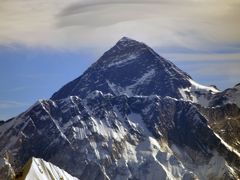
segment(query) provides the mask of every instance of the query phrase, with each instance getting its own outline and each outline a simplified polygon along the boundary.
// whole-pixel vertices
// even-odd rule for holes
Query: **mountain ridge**
[[[172,63],[158,55],[149,47],[143,43],[124,37],[79,77],[66,85],[58,91],[48,100],[39,100],[25,112],[0,125],[0,160],[7,152],[9,163],[17,173],[30,158],[37,157],[48,161],[80,179],[140,179],[144,180],[157,179],[236,179],[240,177],[240,157],[237,142],[238,138],[237,131],[229,135],[222,133],[224,123],[228,123],[229,113],[232,112],[232,124],[238,123],[237,117],[240,116],[240,110],[235,105],[229,105],[232,99],[223,104],[212,104],[214,97],[230,95],[222,92],[211,86],[204,86],[195,82],[189,75],[178,68]],[[231,144],[226,144],[228,138],[232,139]],[[231,129],[229,125],[225,130]]]
[[[135,95],[150,95],[169,96],[174,98],[188,100],[196,102],[200,99],[200,101],[207,101],[203,103],[207,106],[208,98],[214,93],[219,92],[216,88],[212,87],[203,86],[192,80],[191,76],[181,70],[171,62],[158,55],[157,53],[145,44],[123,36],[112,48],[106,52],[79,77],[62,87],[59,91],[55,92],[51,98],[54,100],[64,98],[71,95],[76,95],[84,98],[89,93],[96,90],[100,90],[104,93],[111,93],[116,95],[127,94],[130,96]]]
[[[78,180],[78,178],[72,176],[63,170],[59,168],[51,163],[45,161],[42,159],[33,157],[27,161],[23,168],[16,176],[16,180],[33,180],[37,178],[42,180],[47,179],[72,180]]]

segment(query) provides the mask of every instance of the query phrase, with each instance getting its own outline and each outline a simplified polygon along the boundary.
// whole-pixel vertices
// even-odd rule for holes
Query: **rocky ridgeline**
[[[50,162],[74,176],[80,179],[202,179],[236,179],[240,177],[239,136],[238,132],[240,112],[238,102],[234,96],[238,96],[238,89],[220,92],[214,86],[204,86],[197,83],[187,74],[182,71],[169,61],[161,57],[145,44],[128,38],[122,38],[115,46],[108,51],[82,75],[66,85],[54,94],[50,100],[40,100],[22,114],[5,122],[0,125],[0,153],[2,157],[0,169],[7,168],[12,176],[14,171],[19,173],[26,162],[33,157],[41,158]],[[8,175],[0,170],[1,177]],[[224,96],[224,101],[220,103],[221,96]]]

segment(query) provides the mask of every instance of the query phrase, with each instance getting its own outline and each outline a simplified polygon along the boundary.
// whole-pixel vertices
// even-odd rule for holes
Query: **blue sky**
[[[0,119],[7,119],[25,110],[38,99],[44,99],[48,98],[63,85],[77,77],[122,37],[126,36],[146,43],[164,57],[170,60],[193,77],[198,82],[204,84],[216,84],[221,90],[230,87],[240,82],[240,0],[180,0],[109,0],[12,0],[0,2],[1,9],[0,14],[1,19],[0,30]]]
[[[1,84],[0,93],[0,119],[6,119],[23,111],[39,99],[47,99],[57,90],[67,82],[79,76],[93,61],[94,56],[86,53],[87,51],[82,52],[56,51],[50,51],[46,49],[29,49],[21,47],[17,47],[13,49],[4,48],[0,49],[0,80]]]

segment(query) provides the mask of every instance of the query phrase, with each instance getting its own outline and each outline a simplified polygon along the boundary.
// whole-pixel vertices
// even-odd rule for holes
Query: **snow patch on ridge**
[[[240,86],[239,84],[233,87],[234,88],[229,88],[224,91],[220,94],[220,98],[221,96],[224,100],[223,101],[224,104],[236,104],[240,109]]]
[[[183,99],[183,100],[190,101],[194,103],[197,103],[203,106],[208,106],[210,100],[210,96],[212,95],[220,92],[219,90],[211,86],[205,86],[200,84],[196,82],[191,79],[188,79],[188,80],[191,84],[191,86],[186,88],[180,88],[178,89]]]
[[[125,60],[118,61],[111,63],[107,66],[109,68],[113,66],[116,66],[120,67],[125,65],[129,63],[130,62],[132,62],[130,61],[136,59],[138,55],[136,54],[132,54],[130,55],[126,58],[123,59]],[[119,59],[119,57],[116,57],[116,59]]]
[[[148,81],[152,79],[150,78],[153,77],[155,73],[155,71],[156,70],[152,69],[151,70],[147,72],[141,77],[135,81],[135,83],[125,87],[122,87],[118,86],[112,82],[111,82],[107,80],[108,85],[115,95],[119,95],[126,94],[128,96],[132,96],[136,95],[134,91],[132,90],[136,89],[137,86],[144,84],[148,84]]]
[[[47,113],[52,120],[52,121],[55,125],[59,131],[61,136],[70,144],[72,144],[70,142],[64,133],[64,131],[59,124],[57,120],[52,117],[50,112],[49,111],[45,106],[42,101],[40,103],[45,112]]]
[[[77,180],[79,179],[70,175],[70,174],[49,162],[47,162],[39,158],[33,158],[30,160],[32,164],[28,164],[29,162],[26,165],[24,170],[28,172],[27,173],[25,179],[26,180],[35,180],[39,179],[44,180],[60,179],[69,180]],[[31,167],[26,167],[26,166],[30,166]]]

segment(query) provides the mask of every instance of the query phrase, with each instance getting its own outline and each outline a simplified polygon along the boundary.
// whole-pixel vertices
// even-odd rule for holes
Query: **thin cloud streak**
[[[133,1],[125,0],[120,0],[116,1],[108,0],[97,0],[99,1],[90,0],[88,1],[81,1],[70,5],[64,9],[58,14],[61,16],[65,16],[85,12],[90,10],[90,8],[101,6],[105,6],[105,7],[109,5],[109,6],[116,5],[125,5],[123,4],[132,5],[136,5],[143,4],[141,5],[158,4],[168,4],[174,2],[176,3],[180,1],[166,0],[147,0],[149,1],[143,0],[131,0]]]
[[[23,87],[16,87],[8,90],[11,92],[19,92],[27,90],[29,87],[21,86]]]
[[[28,103],[14,101],[8,100],[0,100],[0,109],[5,109],[14,108],[25,107],[29,105]]]
[[[54,0],[50,1],[44,0],[38,0],[25,1],[13,0],[1,2],[1,9],[0,14],[1,20],[0,29],[0,44],[10,44],[15,43],[23,44],[30,47],[34,46],[38,46],[57,48],[79,49],[86,47],[104,50],[114,43],[123,36],[129,36],[135,39],[145,42],[151,46],[156,47],[162,47],[175,46],[192,49],[196,51],[215,50],[227,44],[240,44],[240,32],[236,29],[240,29],[239,17],[240,13],[239,1],[235,0],[223,1],[225,0],[201,0],[203,1],[187,0],[180,1],[172,0],[167,1],[165,0],[131,0],[133,1],[119,0],[112,1],[108,0],[84,0],[80,1],[74,0],[65,1],[61,0]],[[230,52],[235,47],[230,47]]]
[[[235,77],[235,79],[239,79],[237,78],[240,77],[240,70],[239,72],[240,65],[240,61],[236,61],[224,62],[224,61],[208,63],[207,64],[203,62],[201,63],[199,63],[199,61],[195,63],[193,62],[187,64],[189,65],[185,67],[192,70],[191,71],[198,75],[199,77],[203,77],[208,78],[206,77],[213,76],[218,77],[223,76],[231,78],[231,77]]]
[[[183,61],[195,62],[193,61],[200,62],[208,61],[215,62],[224,62],[229,63],[232,61],[239,63],[240,63],[240,53],[165,53],[161,53],[161,51],[158,51],[162,56],[170,60]]]

